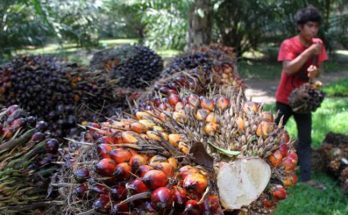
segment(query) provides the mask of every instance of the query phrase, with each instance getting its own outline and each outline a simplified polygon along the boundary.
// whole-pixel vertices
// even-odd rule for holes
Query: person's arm
[[[316,43],[314,44],[313,44],[299,55],[294,59],[290,61],[283,61],[283,72],[284,70],[286,74],[291,75],[297,72],[298,72],[308,59],[314,55],[316,55],[320,54],[321,48],[321,44],[317,43]]]

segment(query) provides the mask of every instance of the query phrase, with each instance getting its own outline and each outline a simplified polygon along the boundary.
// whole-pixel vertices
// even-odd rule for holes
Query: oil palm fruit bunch
[[[93,113],[110,104],[113,100],[111,89],[106,77],[90,72],[86,69],[75,64],[70,64],[51,57],[35,56],[24,56],[13,59],[11,62],[0,67],[0,102],[6,106],[17,104],[30,113],[48,122],[50,129],[56,136],[61,137],[69,133],[69,131],[75,127],[77,123],[89,117],[92,118]]]
[[[289,97],[289,104],[295,113],[296,112],[301,113],[305,113],[314,112],[321,104],[324,99],[325,95],[321,90],[318,89],[322,86],[320,85],[322,85],[320,81],[316,81],[314,82],[306,83],[297,88],[292,91]]]
[[[201,48],[194,49],[180,56],[174,58],[166,67],[163,72],[163,74],[171,74],[185,70],[188,70],[198,68],[198,67],[204,70],[209,72],[216,64],[223,64],[230,63],[234,65],[236,60],[235,54],[233,48],[227,46],[223,46],[220,44],[212,44],[208,46],[199,47]]]
[[[124,88],[138,89],[144,88],[150,85],[153,80],[157,78],[160,74],[163,68],[163,62],[160,56],[156,54],[153,50],[141,45],[124,45],[114,49],[108,49],[97,52],[93,57],[90,63],[91,67],[96,69],[108,71],[112,79],[117,79],[118,81],[117,86]]]
[[[35,118],[16,105],[12,105],[7,108],[2,109],[0,113],[0,196],[0,209],[3,213],[8,214],[23,212],[28,212],[32,209],[40,202],[40,205],[43,206],[46,198],[48,185],[50,181],[49,177],[57,170],[57,166],[53,163],[57,160],[60,143],[57,139],[52,138],[50,134],[47,130],[48,124],[43,121],[39,121]]]
[[[246,101],[239,91],[232,93],[228,96],[213,92],[200,96],[190,93],[179,92],[177,102],[170,102],[164,98],[159,98],[161,103],[173,108],[156,107],[149,110],[137,111],[127,118],[113,117],[102,123],[89,123],[87,131],[80,140],[72,140],[72,152],[67,153],[66,161],[70,161],[70,168],[62,169],[53,186],[58,186],[65,195],[61,198],[70,204],[61,210],[69,213],[94,212],[116,214],[128,213],[135,214],[145,211],[156,214],[221,214],[225,211],[230,211],[251,214],[271,214],[278,201],[285,199],[287,195],[286,189],[296,183],[297,179],[295,172],[297,156],[285,130],[275,125],[273,115],[262,110],[261,104]]]
[[[341,185],[342,190],[346,193],[348,193],[348,167],[348,161],[347,163],[348,157],[348,136],[343,134],[329,132],[326,136],[321,147],[317,151],[320,153],[321,161],[324,165],[327,172],[335,178],[339,180]]]

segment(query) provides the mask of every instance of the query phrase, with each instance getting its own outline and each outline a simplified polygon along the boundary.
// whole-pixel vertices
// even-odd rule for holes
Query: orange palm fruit
[[[134,144],[138,142],[138,138],[137,140],[135,133],[127,131],[123,131],[125,132],[122,132],[122,139],[123,143],[129,143]]]
[[[152,190],[157,189],[157,188],[166,186],[168,182],[168,177],[163,171],[159,170],[149,170],[143,177],[143,181],[147,186],[148,187]]]
[[[170,144],[176,147],[178,146],[178,144],[182,139],[181,134],[169,134],[168,136],[168,140]]]
[[[199,100],[201,100],[200,104],[203,109],[206,109],[210,111],[213,111],[215,107],[214,100],[203,97],[201,97],[201,99]]]
[[[188,174],[184,179],[183,183],[183,187],[187,190],[194,193],[201,194],[204,192],[208,185],[208,181],[207,177],[199,173],[191,173],[193,174]]]
[[[130,130],[131,130],[137,133],[145,133],[147,130],[146,126],[138,122],[133,122],[130,126]]]
[[[129,150],[121,148],[117,148],[112,150],[111,150],[109,154],[111,159],[112,159],[117,163],[128,162],[132,156],[131,152]]]
[[[230,102],[229,99],[225,98],[227,97],[222,96],[220,97],[216,100],[216,106],[220,111],[224,111],[226,109],[230,106]]]

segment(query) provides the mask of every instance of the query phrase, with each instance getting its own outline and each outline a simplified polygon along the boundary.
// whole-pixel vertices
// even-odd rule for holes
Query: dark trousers
[[[305,113],[307,114],[293,112],[289,105],[276,102],[276,109],[278,114],[275,121],[278,125],[282,116],[283,118],[283,125],[285,125],[290,117],[294,116],[297,128],[298,134],[298,143],[296,148],[299,160],[300,172],[300,177],[301,181],[307,181],[311,179],[311,158],[312,154],[311,141],[312,119],[311,113]]]

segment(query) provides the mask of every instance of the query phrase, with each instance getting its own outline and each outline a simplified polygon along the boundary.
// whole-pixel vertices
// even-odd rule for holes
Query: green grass
[[[310,186],[299,183],[294,187],[290,188],[288,191],[288,198],[280,202],[276,210],[275,215],[330,215],[344,215],[348,214],[348,198],[342,192],[337,184],[337,182],[330,177],[322,173],[314,173],[314,178],[319,181],[325,185],[327,189],[323,191],[310,187]]]
[[[324,87],[323,90],[326,94],[327,96],[331,96],[348,97],[348,78],[344,78],[334,83]]]

